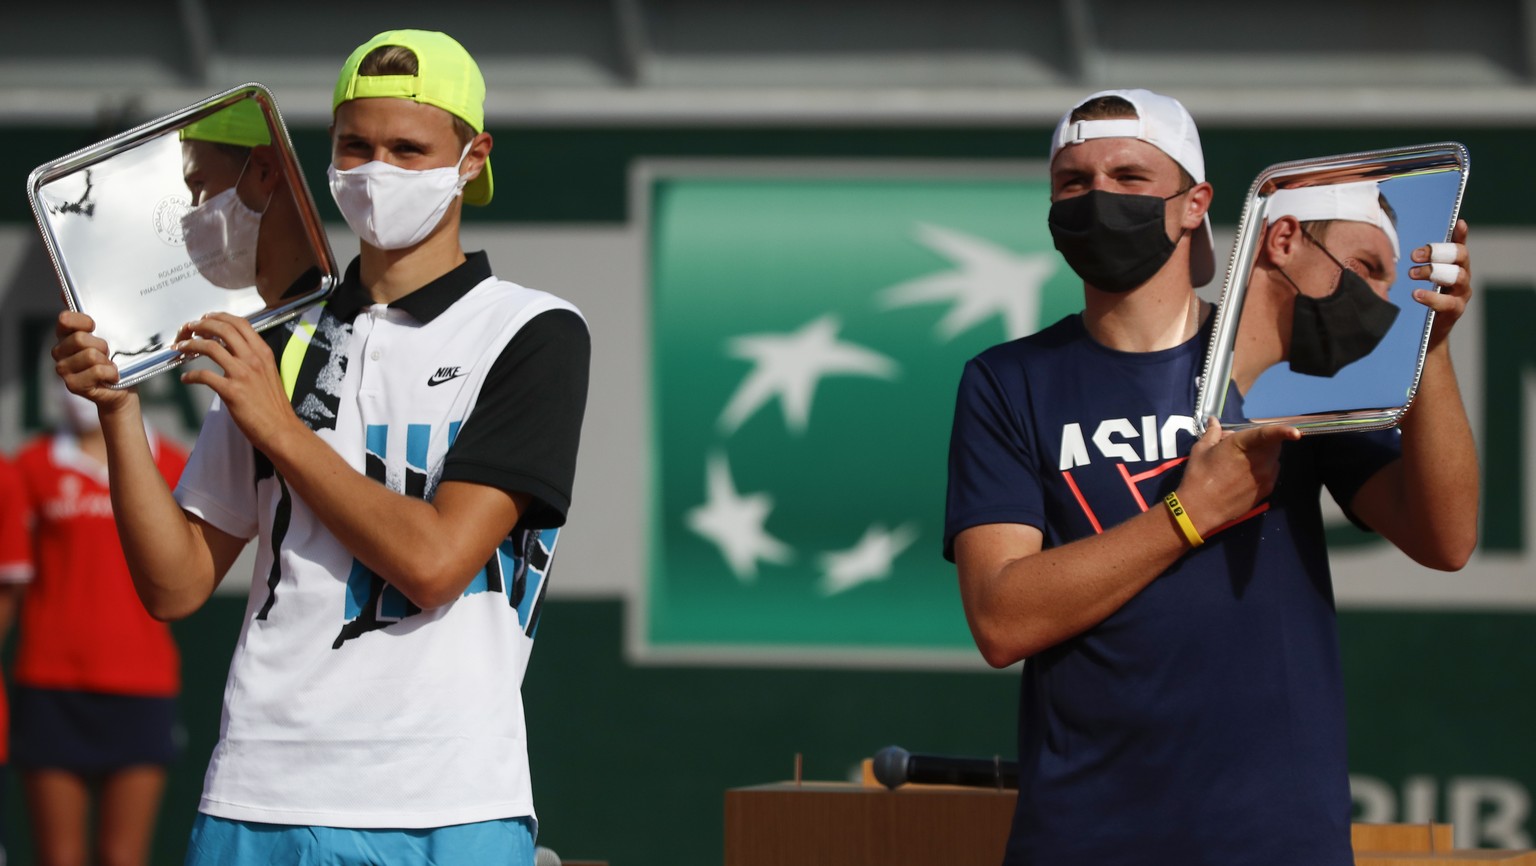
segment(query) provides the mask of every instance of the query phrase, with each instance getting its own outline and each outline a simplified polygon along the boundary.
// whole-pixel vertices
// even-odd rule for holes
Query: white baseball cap
[[[1401,257],[1398,234],[1392,220],[1382,207],[1379,184],[1374,181],[1356,182],[1278,190],[1270,197],[1268,212],[1271,222],[1283,216],[1291,216],[1302,222],[1322,220],[1339,220],[1361,222],[1376,226],[1388,237],[1396,259]]]
[[[1131,104],[1137,117],[1072,121],[1070,110],[1058,122],[1052,141],[1050,153],[1051,162],[1064,147],[1099,138],[1132,138],[1146,142],[1168,155],[1198,183],[1205,182],[1205,166],[1197,129],[1191,116],[1178,100],[1143,89],[1101,91],[1081,100],[1074,108],[1101,97],[1117,97]],[[1214,246],[1210,220],[1208,214],[1192,236],[1191,277],[1196,286],[1206,285],[1214,277],[1215,263]]]

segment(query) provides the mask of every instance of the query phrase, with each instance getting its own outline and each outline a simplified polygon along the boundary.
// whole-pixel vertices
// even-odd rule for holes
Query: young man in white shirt
[[[220,741],[212,756],[188,863],[322,862],[532,862],[534,823],[520,692],[556,536],[568,506],[587,379],[589,341],[584,321],[570,303],[493,277],[483,252],[466,256],[458,240],[462,203],[485,204],[492,194],[483,78],[470,55],[446,34],[407,30],[383,33],[356,49],[343,68],[333,98],[331,190],[362,250],[329,300],[283,327],[258,336],[244,319],[217,313],[187,325],[182,350],[209,358],[219,369],[184,372],[183,381],[210,386],[218,397],[174,497],[151,470],[135,394],[106,388],[117,376],[106,347],[81,313],[61,313],[55,360],[70,389],[95,401],[108,436],[114,506],[139,595],[154,616],[175,620],[201,607],[249,537],[259,541],[246,617],[227,683]]]

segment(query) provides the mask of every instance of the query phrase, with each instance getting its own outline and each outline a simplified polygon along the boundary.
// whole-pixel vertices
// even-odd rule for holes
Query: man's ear
[[[468,152],[465,158],[465,170],[464,175],[472,179],[479,175],[492,150],[493,144],[493,139],[489,132],[480,132],[471,140]]]
[[[1203,223],[1214,195],[1213,187],[1207,182],[1203,182],[1191,187],[1185,198],[1185,206],[1181,226],[1185,229],[1191,231],[1199,228]]]
[[[263,195],[271,195],[282,182],[283,178],[281,162],[275,149],[270,144],[253,147],[249,159],[248,174],[255,178]]]
[[[1286,215],[1277,219],[1266,229],[1262,246],[1263,257],[1271,264],[1281,268],[1287,266],[1295,254],[1297,246],[1302,242],[1301,234],[1302,230],[1299,222],[1294,216]]]

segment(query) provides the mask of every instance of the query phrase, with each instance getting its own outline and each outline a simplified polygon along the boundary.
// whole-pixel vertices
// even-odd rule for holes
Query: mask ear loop
[[[1342,274],[1348,268],[1333,255],[1329,249],[1302,227],[1300,234],[1323,252],[1334,264],[1340,268],[1340,274],[1328,296],[1331,296],[1338,291],[1342,283]],[[1285,270],[1277,265],[1276,268],[1291,285],[1298,295],[1304,294]]]
[[[1315,245],[1331,260],[1343,271],[1346,267],[1322,242],[1303,229],[1302,234],[1311,242]]]
[[[463,189],[483,171],[483,167],[478,171],[469,175],[462,174],[462,165],[474,143],[473,136],[470,141],[466,143],[461,153],[459,160],[455,163],[455,170],[459,173],[456,190],[456,196],[462,194]]]
[[[1168,196],[1161,198],[1165,203],[1191,192],[1197,184],[1192,184]],[[1186,237],[1191,235],[1193,229],[1181,228],[1179,237],[1177,242],[1181,242]]]
[[[1298,296],[1300,296],[1304,294],[1299,287],[1283,268],[1276,265],[1276,268],[1291,286]]]
[[[244,207],[244,203],[240,198],[238,188],[251,162],[254,152],[254,148],[251,148],[244,163],[235,183],[231,188],[234,198]],[[272,198],[275,194],[275,189],[268,193],[268,197],[261,210],[248,208],[259,215],[264,215],[265,211],[269,208]]]

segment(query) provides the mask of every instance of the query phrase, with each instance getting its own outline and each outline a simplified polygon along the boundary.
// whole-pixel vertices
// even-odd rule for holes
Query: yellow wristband
[[[1164,498],[1164,502],[1192,548],[1201,546],[1204,541],[1175,492],[1171,492]]]

